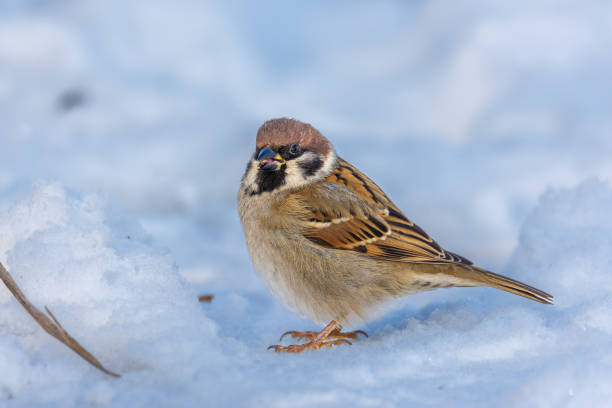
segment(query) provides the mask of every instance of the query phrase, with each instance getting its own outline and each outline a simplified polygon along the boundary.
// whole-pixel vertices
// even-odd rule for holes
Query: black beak
[[[284,161],[280,155],[268,146],[265,146],[260,152],[257,158],[259,162],[259,168],[266,171],[272,171],[279,170],[284,162]]]
[[[269,146],[265,146],[260,152],[257,158],[258,161],[262,161],[261,160],[275,157],[277,154],[276,152],[272,150]]]

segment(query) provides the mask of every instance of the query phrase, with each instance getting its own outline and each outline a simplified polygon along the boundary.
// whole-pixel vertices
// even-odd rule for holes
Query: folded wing
[[[421,279],[425,282],[434,282],[447,281],[448,286],[489,286],[522,296],[546,304],[551,304],[553,299],[552,295],[518,281],[475,267],[470,260],[442,248],[423,230],[407,218],[402,213],[376,184],[347,162],[339,158],[338,168],[317,188],[305,189],[301,194],[302,207],[306,211],[300,214],[300,221],[303,225],[304,236],[315,244],[334,249],[353,251],[376,259],[417,264],[412,269],[422,271]],[[423,268],[425,264],[439,264],[434,268]]]
[[[346,161],[340,159],[337,168],[324,182],[323,194],[319,192],[316,197],[304,194],[310,212],[304,220],[306,228],[305,236],[313,242],[326,247],[354,251],[379,259],[403,262],[428,262],[443,263],[448,262],[472,265],[471,261],[442,248],[424,231],[406,217],[374,182]]]

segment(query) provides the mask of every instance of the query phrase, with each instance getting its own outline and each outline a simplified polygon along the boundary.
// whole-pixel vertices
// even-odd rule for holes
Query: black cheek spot
[[[316,157],[310,160],[306,161],[304,161],[299,163],[299,167],[300,167],[304,176],[307,177],[313,176],[323,165],[323,161],[318,157]]]

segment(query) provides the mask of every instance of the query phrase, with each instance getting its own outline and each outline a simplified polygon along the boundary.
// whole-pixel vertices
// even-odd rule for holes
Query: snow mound
[[[127,378],[145,375],[150,382],[181,383],[193,376],[192,356],[197,354],[212,361],[218,360],[219,353],[211,355],[207,352],[216,340],[216,325],[206,317],[197,300],[197,294],[183,283],[169,254],[150,245],[141,229],[126,219],[122,220],[106,210],[100,200],[93,196],[80,197],[66,191],[58,184],[41,184],[4,214],[0,212],[0,261],[6,266],[31,302],[39,307],[48,306],[67,330],[105,365]],[[0,365],[5,373],[0,380],[1,395],[10,400],[13,396],[27,405],[57,399],[66,400],[80,382],[84,399],[100,392],[86,386],[100,381],[102,376],[36,325],[3,285],[0,294]]]
[[[581,304],[599,302],[612,294],[612,218],[608,215],[612,206],[612,191],[607,183],[594,179],[590,179],[573,189],[559,190],[549,190],[541,197],[539,206],[534,210],[525,223],[520,234],[520,245],[513,258],[512,269],[527,271],[539,282],[546,283],[546,287],[555,294],[557,308],[566,308]]]

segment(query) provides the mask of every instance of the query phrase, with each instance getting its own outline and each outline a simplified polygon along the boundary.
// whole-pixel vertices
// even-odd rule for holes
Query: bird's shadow
[[[378,319],[365,324],[363,328],[369,335],[368,340],[374,340],[384,338],[396,333],[403,332],[410,332],[415,331],[417,326],[421,326],[430,322],[439,321],[440,314],[451,314],[456,313],[460,310],[467,310],[475,320],[481,320],[483,312],[479,307],[480,301],[472,299],[468,300],[462,300],[435,301],[423,306],[417,306],[405,304],[391,310]]]

